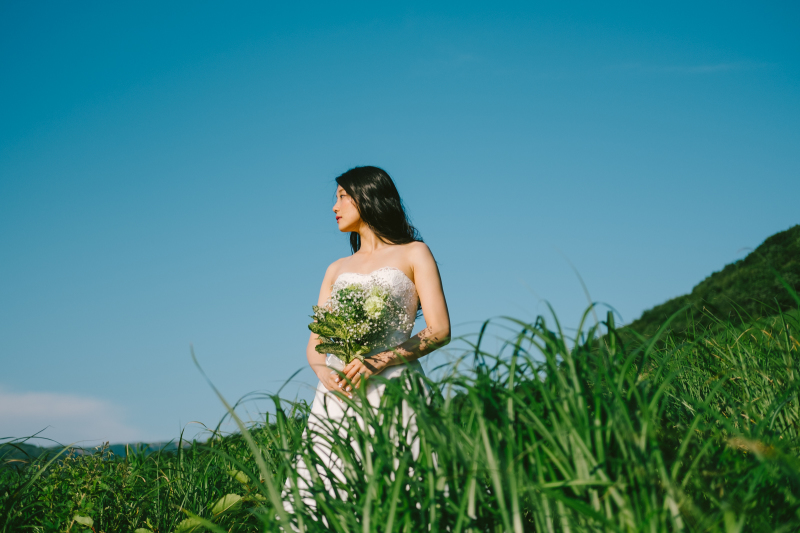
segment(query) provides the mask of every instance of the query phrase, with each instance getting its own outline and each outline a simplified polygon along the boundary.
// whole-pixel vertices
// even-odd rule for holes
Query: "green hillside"
[[[753,318],[775,315],[779,307],[783,312],[797,307],[789,293],[781,285],[773,271],[777,271],[796,292],[800,292],[800,225],[796,225],[766,239],[761,245],[743,259],[727,265],[721,271],[713,273],[693,288],[691,293],[677,297],[644,312],[640,318],[629,324],[627,328],[648,336],[654,334],[666,319],[686,306],[690,306],[689,310],[676,318],[670,325],[670,329],[677,332],[685,331],[691,322],[706,327],[716,319],[727,319],[734,323],[748,322]]]

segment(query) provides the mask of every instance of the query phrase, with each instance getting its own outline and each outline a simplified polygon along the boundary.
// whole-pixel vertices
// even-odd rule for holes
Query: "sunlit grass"
[[[313,466],[321,463],[302,435],[309,406],[274,398],[273,414],[233,435],[220,436],[167,453],[130,453],[124,458],[111,457],[101,449],[88,456],[43,457],[0,469],[0,519],[6,531],[88,531],[86,517],[96,531],[268,531],[289,530],[358,532],[481,531],[794,531],[800,529],[800,342],[797,313],[736,327],[726,324],[682,335],[622,342],[609,315],[605,324],[582,325],[574,339],[565,337],[554,317],[527,323],[507,318],[487,323],[478,335],[462,339],[453,370],[435,383],[419,379],[389,382],[383,407],[376,413],[358,406],[366,427],[351,424],[349,436],[328,435],[344,466],[345,481],[336,484],[333,498],[318,475],[311,490],[316,509],[307,508],[294,490],[295,515],[283,512],[281,491],[287,478],[295,479],[298,457]],[[415,411],[416,433],[409,436],[398,415],[404,404]],[[486,352],[484,338],[500,333],[508,340],[500,350]],[[0,455],[12,448],[7,442]]]

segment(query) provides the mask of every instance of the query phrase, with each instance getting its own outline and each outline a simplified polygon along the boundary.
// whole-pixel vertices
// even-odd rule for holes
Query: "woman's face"
[[[348,232],[357,231],[360,226],[361,218],[355,203],[350,195],[339,185],[336,192],[336,202],[333,207],[333,210],[336,215],[336,221],[341,232]]]

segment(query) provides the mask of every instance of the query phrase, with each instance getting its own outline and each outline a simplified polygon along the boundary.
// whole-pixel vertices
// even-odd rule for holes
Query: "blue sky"
[[[306,326],[326,265],[350,251],[332,216],[333,178],[354,165],[381,165],[394,177],[414,221],[439,262],[456,335],[474,332],[482,320],[502,314],[532,319],[551,303],[564,324],[575,325],[587,303],[571,264],[580,272],[594,300],[611,304],[626,323],[651,306],[688,291],[706,275],[743,256],[768,236],[800,222],[800,12],[794,3],[671,3],[655,7],[636,2],[600,6],[596,3],[307,3],[82,3],[3,3],[0,8],[0,438],[38,431],[59,441],[169,440],[192,420],[214,425],[224,411],[190,361],[190,343],[213,381],[230,400],[252,391],[274,391],[305,362]],[[308,398],[314,375],[305,369],[283,394]]]

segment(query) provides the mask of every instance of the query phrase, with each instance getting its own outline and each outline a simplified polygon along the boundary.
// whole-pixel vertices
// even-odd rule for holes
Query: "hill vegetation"
[[[795,304],[792,298],[775,275],[776,271],[795,292],[800,292],[800,224],[771,236],[743,259],[727,265],[721,271],[713,273],[694,287],[690,293],[674,298],[643,313],[641,317],[629,324],[629,329],[646,336],[652,336],[667,319],[684,308],[689,307],[673,320],[669,327],[676,332],[683,332],[693,324],[704,328],[719,320],[724,320],[742,324],[757,318],[777,315],[779,311],[786,311],[794,308]]]

